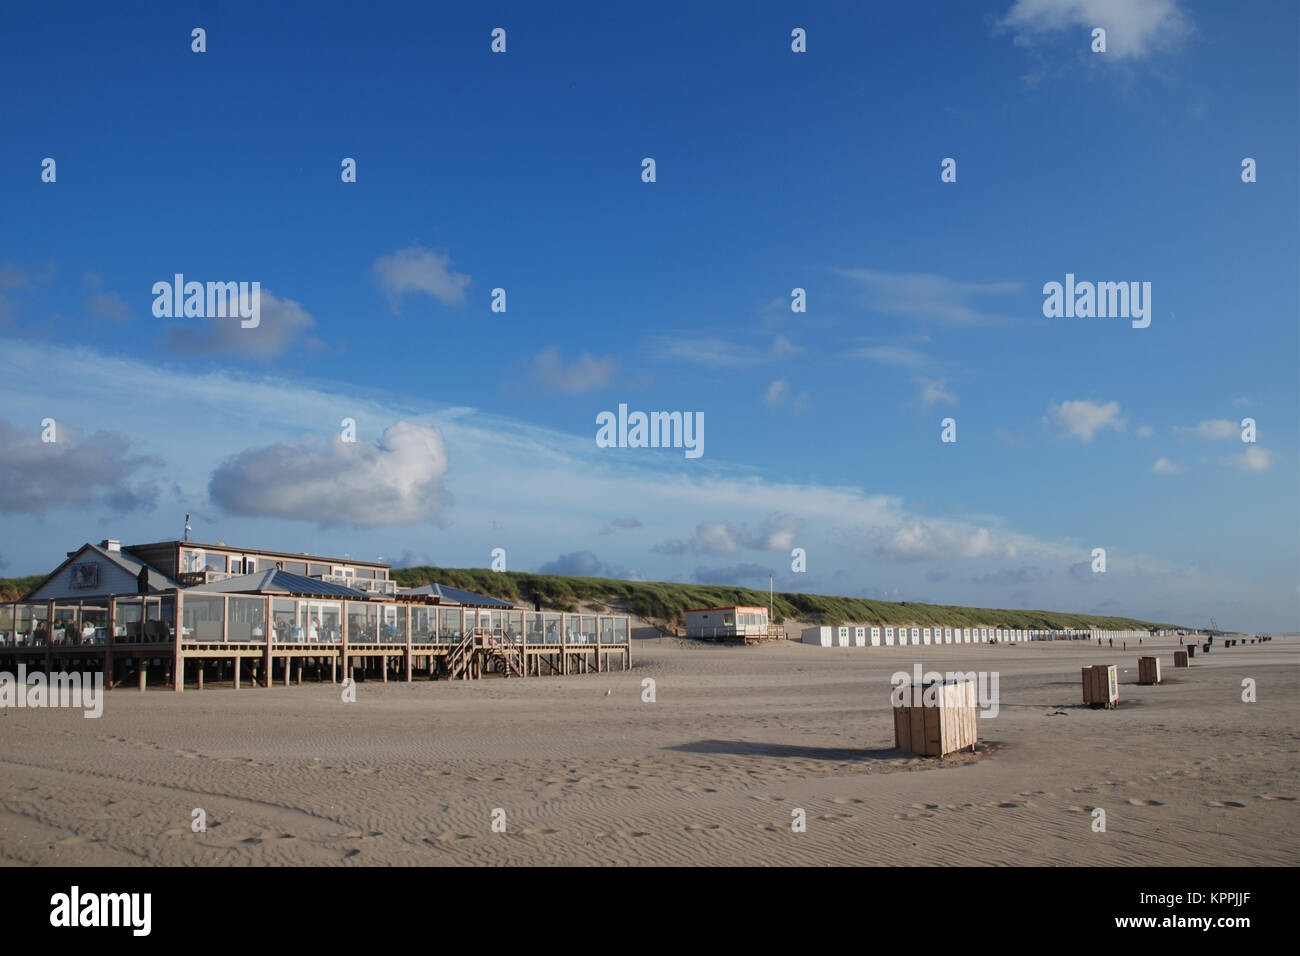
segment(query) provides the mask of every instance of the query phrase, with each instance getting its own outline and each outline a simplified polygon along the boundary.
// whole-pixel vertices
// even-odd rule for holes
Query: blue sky
[[[238,4],[48,5],[11,10],[0,47],[5,143],[0,152],[0,349],[10,369],[0,380],[0,574],[40,573],[81,540],[174,538],[188,510],[198,539],[456,566],[482,566],[503,546],[509,568],[745,584],[919,601],[1079,610],[1271,630],[1300,628],[1298,161],[1297,9],[1294,4],[1004,0],[1000,3],[671,5],[608,10],[602,6]],[[242,330],[231,319],[156,319],[151,286],[179,272],[189,280],[261,282],[261,326]],[[1151,326],[1139,330],[1122,318],[1044,318],[1042,286],[1069,273],[1081,280],[1151,282]],[[619,407],[704,413],[705,451],[595,447],[596,414]],[[357,420],[357,443],[338,443],[342,418]],[[1107,52],[1090,52],[1092,27],[1107,29]],[[45,417],[59,422],[59,441],[39,441]],[[357,182],[340,182],[343,157],[357,160]],[[957,160],[957,182],[939,181],[944,157]],[[506,53],[490,52],[492,28],[506,29]],[[790,311],[793,288],[807,290],[807,312]],[[1257,182],[1241,182],[1242,158],[1257,161]],[[190,51],[195,26],[206,28],[207,52]],[[807,31],[807,53],[790,50],[794,27]],[[1096,547],[1107,549],[1107,573],[1090,571]],[[1244,417],[1256,420],[1257,442],[1240,441]],[[791,571],[793,547],[806,550],[807,572]],[[642,158],[655,158],[656,182],[641,181]],[[951,417],[958,441],[940,442],[941,420]],[[40,181],[44,157],[56,160],[56,182]],[[506,289],[507,312],[489,308],[496,287]]]

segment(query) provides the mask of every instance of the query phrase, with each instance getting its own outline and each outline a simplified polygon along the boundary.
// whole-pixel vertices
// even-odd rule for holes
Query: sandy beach
[[[342,703],[339,688],[326,683],[292,687],[110,693],[100,720],[65,710],[0,710],[0,860],[11,865],[503,865],[866,865],[921,864],[1291,865],[1300,854],[1300,776],[1295,718],[1300,691],[1300,640],[1291,636],[1197,656],[1188,670],[1172,668],[1176,638],[1112,649],[1081,643],[895,648],[824,648],[788,643],[745,648],[644,637],[635,641],[632,671],[561,678],[358,684],[356,703]],[[979,721],[980,752],[939,759],[904,756],[893,750],[889,675],[919,662],[926,670],[997,671],[1000,679],[999,714]],[[1119,664],[1121,706],[1112,712],[1081,707],[1079,668],[1092,663]],[[1136,658],[1156,651],[1162,659],[1166,684],[1138,686]],[[1257,702],[1242,703],[1243,678],[1257,683]],[[791,832],[794,809],[806,811],[807,832]],[[191,831],[193,809],[206,812],[207,832]],[[1093,832],[1093,809],[1106,811],[1106,833]],[[644,678],[655,680],[655,702],[641,700]],[[505,832],[492,832],[493,811],[504,810]]]

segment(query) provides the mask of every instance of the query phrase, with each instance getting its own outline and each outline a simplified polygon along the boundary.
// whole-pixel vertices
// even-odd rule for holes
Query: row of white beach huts
[[[1146,630],[1068,629],[1013,629],[997,627],[951,627],[838,625],[809,627],[802,631],[802,643],[824,646],[902,646],[915,645],[1073,640],[1126,640],[1149,636]]]

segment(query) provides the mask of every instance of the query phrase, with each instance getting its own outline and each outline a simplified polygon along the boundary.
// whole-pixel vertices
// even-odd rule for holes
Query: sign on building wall
[[[70,575],[69,582],[71,588],[89,588],[98,586],[99,580],[99,564],[92,562],[74,563],[70,566]]]

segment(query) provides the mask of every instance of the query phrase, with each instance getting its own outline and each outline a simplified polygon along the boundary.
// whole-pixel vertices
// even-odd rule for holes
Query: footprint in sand
[[[1241,803],[1233,801],[1219,801],[1209,801],[1207,805],[1217,808],[1244,808],[1245,805]]]
[[[1256,798],[1264,800],[1270,800],[1295,801],[1297,797],[1291,796],[1264,794],[1259,794]]]
[[[383,836],[382,831],[353,831],[344,835],[350,839],[363,839]]]
[[[638,838],[648,836],[649,832],[639,831],[616,830],[602,835],[603,838]]]
[[[683,787],[679,788],[681,792],[692,793],[716,793],[717,789],[690,785],[688,785]]]
[[[82,845],[99,842],[95,838],[80,836],[71,836],[58,841],[53,845],[64,846]]]
[[[720,829],[720,825],[715,824],[711,825],[692,824],[684,827],[685,830],[689,832],[702,831],[712,831]]]
[[[927,812],[920,812],[918,813],[898,813],[893,815],[894,819],[902,821],[906,821],[910,822],[926,818],[934,817],[935,814]]]
[[[471,835],[446,831],[424,839],[425,842],[431,845],[445,844],[465,839],[472,839]]]
[[[1146,807],[1163,806],[1162,802],[1135,798],[1130,798],[1126,801],[1131,805],[1137,807]]]
[[[525,836],[542,836],[554,834],[558,832],[556,829],[529,827],[518,831]]]

